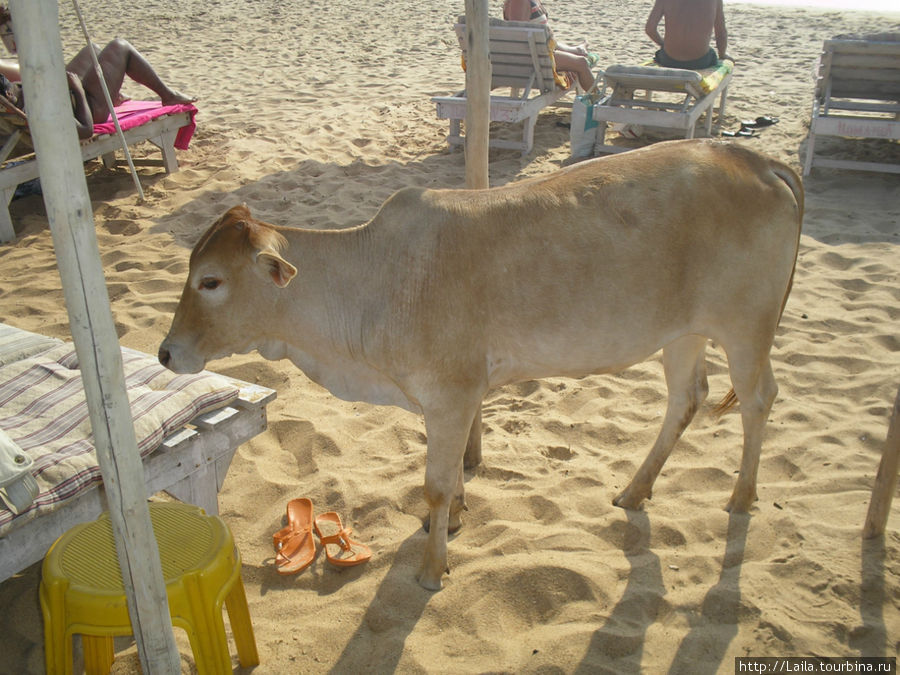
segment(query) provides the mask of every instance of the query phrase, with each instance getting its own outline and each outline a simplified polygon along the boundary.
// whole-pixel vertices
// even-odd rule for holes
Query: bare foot
[[[185,95],[175,90],[171,90],[171,94],[161,98],[162,103],[165,105],[188,104],[195,102],[198,98]]]

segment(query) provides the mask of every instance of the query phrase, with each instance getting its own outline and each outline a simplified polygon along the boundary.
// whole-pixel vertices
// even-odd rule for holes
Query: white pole
[[[28,115],[42,182],[43,191],[72,332],[83,379],[98,458],[103,478],[139,658],[145,673],[180,673],[180,661],[172,630],[161,566],[146,502],[142,465],[137,449],[128,399],[125,391],[121,355],[110,310],[94,228],[92,212],[67,88],[60,38],[57,0],[11,0],[10,7],[21,52],[22,80],[28,96]]]
[[[479,189],[489,187],[489,173],[488,169],[489,145],[491,63],[489,57],[489,17],[487,0],[465,0],[467,45],[465,142],[466,188]]]
[[[141,201],[145,198],[139,178],[137,173],[125,138],[117,117],[105,78],[93,47],[93,42],[89,34],[79,6],[76,0],[71,0],[81,26],[92,61],[95,72],[98,78],[118,136],[135,185]]]

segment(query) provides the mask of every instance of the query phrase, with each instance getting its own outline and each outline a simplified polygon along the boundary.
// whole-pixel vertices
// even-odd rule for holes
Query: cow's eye
[[[221,280],[213,277],[206,277],[201,280],[200,284],[200,288],[206,290],[214,290],[221,285]]]

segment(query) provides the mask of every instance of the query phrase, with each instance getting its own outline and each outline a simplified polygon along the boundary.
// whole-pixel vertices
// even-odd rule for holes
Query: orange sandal
[[[371,558],[371,550],[365,545],[350,538],[352,530],[343,526],[339,515],[335,512],[326,512],[316,517],[314,523],[316,532],[325,551],[327,560],[335,566],[344,567],[357,565],[365,562]],[[324,529],[329,534],[323,534]]]
[[[288,525],[277,532],[273,536],[273,544],[276,550],[276,558],[275,562],[277,573],[284,575],[295,574],[303,570],[313,562],[316,551],[315,544],[312,534],[313,506],[311,500],[304,498],[291,499],[287,506],[287,515]]]

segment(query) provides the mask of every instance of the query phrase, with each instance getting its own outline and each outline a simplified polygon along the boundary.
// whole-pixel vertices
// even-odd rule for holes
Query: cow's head
[[[209,360],[237,353],[244,353],[256,348],[274,317],[275,291],[286,286],[297,273],[296,268],[281,257],[280,253],[286,246],[286,239],[272,226],[253,219],[247,206],[238,206],[231,209],[208,229],[192,251],[187,280],[169,332],[159,349],[159,361],[174,372],[191,373],[201,370]]]

